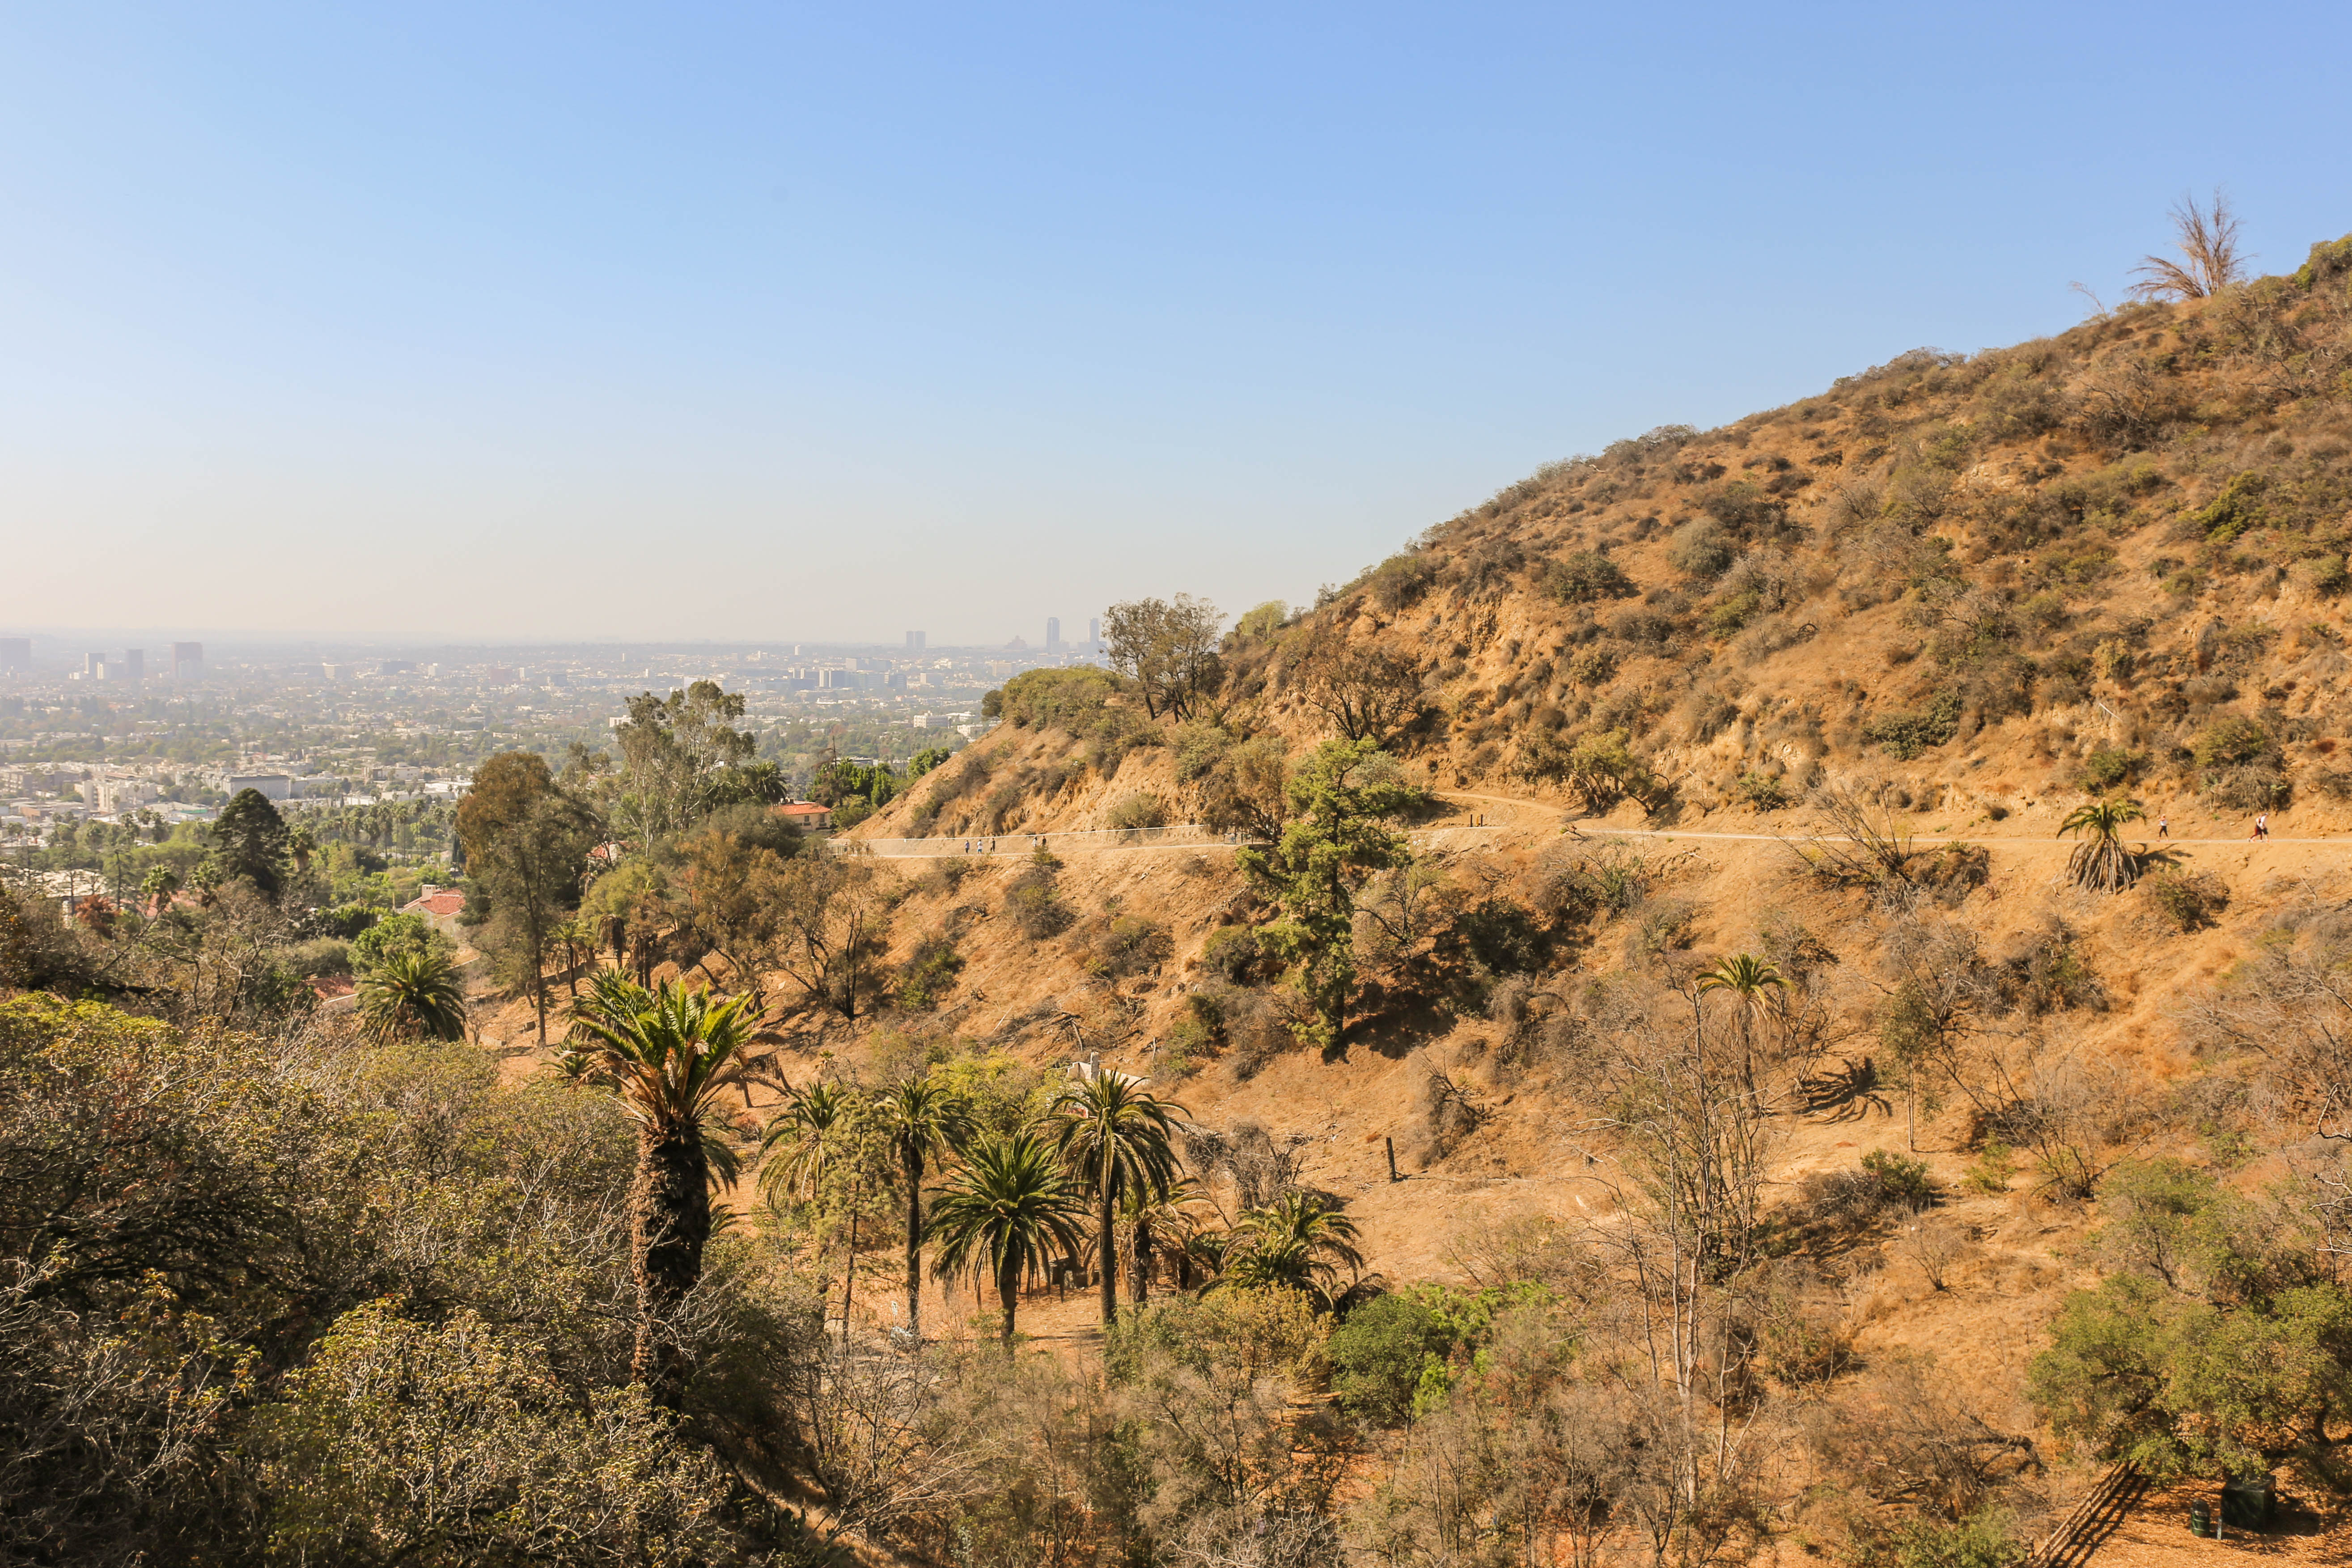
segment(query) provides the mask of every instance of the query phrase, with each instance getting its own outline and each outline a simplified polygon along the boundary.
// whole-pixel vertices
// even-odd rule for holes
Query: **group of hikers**
[[[2249,839],[2266,840],[2270,838],[2267,811],[2256,815]],[[2155,837],[2161,838],[2169,838],[2168,816],[2159,816],[2157,821]]]

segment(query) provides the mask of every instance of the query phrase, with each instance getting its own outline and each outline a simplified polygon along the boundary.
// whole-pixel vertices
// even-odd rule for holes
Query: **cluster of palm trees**
[[[960,1100],[934,1079],[916,1079],[869,1095],[838,1083],[819,1081],[793,1088],[762,1137],[761,1184],[772,1203],[814,1198],[853,1117],[870,1115],[887,1137],[905,1192],[905,1299],[908,1334],[919,1341],[924,1250],[938,1280],[964,1278],[996,1293],[1002,1335],[1009,1344],[1015,1335],[1022,1289],[1061,1271],[1090,1266],[1097,1278],[1103,1321],[1116,1321],[1121,1255],[1125,1256],[1130,1303],[1144,1304],[1159,1258],[1168,1258],[1179,1284],[1284,1285],[1331,1297],[1340,1268],[1361,1268],[1354,1224],[1318,1198],[1294,1192],[1223,1231],[1203,1224],[1201,1189],[1183,1177],[1176,1151],[1182,1110],[1117,1072],[1087,1071],[1067,1084],[1035,1122],[1008,1131],[981,1129]],[[950,1167],[926,1205],[925,1179],[936,1161]]]

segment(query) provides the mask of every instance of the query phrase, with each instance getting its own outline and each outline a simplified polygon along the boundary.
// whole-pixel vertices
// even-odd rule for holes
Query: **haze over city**
[[[881,644],[919,625],[944,643],[998,644],[1149,587],[1201,593],[1233,613],[1268,597],[1300,603],[1533,468],[1666,422],[1710,426],[1924,343],[1963,351],[2064,327],[2084,313],[2074,279],[2115,300],[2153,212],[2187,189],[2229,184],[2261,256],[2284,261],[2340,207],[2345,178],[2326,116],[2343,14],[2328,6],[2263,6],[2266,27],[2212,31],[2188,7],[1685,8],[1486,7],[1440,19],[1417,8],[707,8],[689,20],[617,5],[542,10],[429,5],[372,12],[310,7],[14,7],[1,24],[0,629],[495,640],[761,637]],[[2220,116],[2157,111],[2247,70],[2268,84]]]

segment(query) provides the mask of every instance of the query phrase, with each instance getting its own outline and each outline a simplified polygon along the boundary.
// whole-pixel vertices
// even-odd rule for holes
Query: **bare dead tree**
[[[2170,210],[2179,259],[2151,255],[2133,272],[2137,280],[2129,290],[2134,297],[2144,300],[2189,300],[2208,297],[2244,278],[2244,260],[2238,248],[2241,226],[2223,194],[2216,190],[2209,205],[2201,207],[2191,194]]]

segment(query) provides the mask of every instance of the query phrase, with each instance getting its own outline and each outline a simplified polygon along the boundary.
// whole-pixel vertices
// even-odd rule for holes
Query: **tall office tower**
[[[1098,617],[1090,617],[1089,622],[1088,641],[1091,646],[1100,647],[1100,622]]]
[[[925,650],[927,644],[926,632],[919,630],[909,630],[905,635],[907,650],[919,652]]]
[[[205,660],[204,645],[200,642],[174,642],[172,653],[174,680],[194,682],[203,680]]]
[[[143,659],[143,648],[129,648],[124,662],[124,678],[134,685],[142,682],[144,675]]]
[[[84,676],[86,679],[95,680],[103,679],[105,659],[103,653],[92,652],[86,655]]]
[[[1048,617],[1046,622],[1045,647],[1048,652],[1059,651],[1062,647],[1058,617]]]
[[[32,667],[31,642],[28,637],[0,637],[0,672],[29,672]]]

